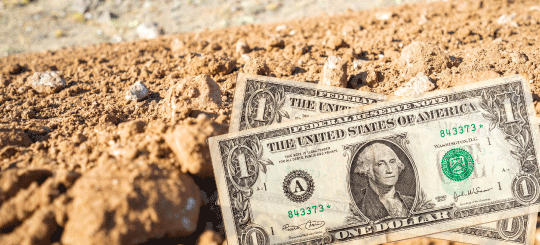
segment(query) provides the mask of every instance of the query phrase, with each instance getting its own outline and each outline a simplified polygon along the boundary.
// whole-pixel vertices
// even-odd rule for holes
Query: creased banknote
[[[258,76],[240,73],[238,77],[233,105],[233,110],[229,132],[234,132],[307,117],[329,112],[344,110],[363,105],[372,104],[380,101],[387,100],[387,96],[379,94],[314,84],[303,82],[288,81],[280,79],[264,76]]]
[[[386,98],[369,93],[358,91],[354,91],[357,95],[351,94],[352,90],[321,86],[309,83],[304,83],[302,87],[295,89],[299,84],[298,82],[284,80],[261,76],[256,76],[243,74],[239,77],[233,109],[233,119],[231,125],[231,132],[236,131],[241,128],[239,117],[247,115],[246,111],[248,98],[264,91],[254,87],[267,87],[271,88],[275,91],[288,91],[291,95],[283,96],[290,99],[286,107],[287,114],[300,115],[298,118],[302,118],[326,112],[330,112],[333,110],[319,110],[319,113],[311,111],[306,115],[301,107],[295,107],[293,101],[306,101],[310,105],[336,104],[334,103],[329,103],[327,98],[323,97],[324,101],[320,101],[317,97],[313,96],[314,92],[308,93],[303,93],[299,91],[319,91],[326,94],[333,93],[345,93],[349,96],[359,96],[373,98],[373,101],[368,101],[359,99],[355,100],[345,100],[346,96],[340,95],[334,96],[342,99],[340,102],[340,109],[347,108],[353,108],[362,106],[369,102],[386,100]],[[456,230],[429,235],[431,237],[467,243],[478,244],[521,244],[526,245],[533,244],[537,213],[512,218],[475,226],[461,228]],[[278,114],[280,109],[274,106],[265,106],[264,110],[275,110],[272,112],[263,112],[259,114],[267,115]],[[258,104],[256,104],[250,108],[258,108]],[[276,119],[268,124],[277,123]],[[250,114],[257,114],[259,111],[255,111]],[[242,128],[249,127],[247,123]],[[245,89],[250,86],[252,89]],[[313,109],[319,106],[312,106]]]
[[[538,211],[538,128],[530,126],[536,122],[528,83],[518,75],[430,93],[419,97],[394,100],[360,108],[327,114],[216,137],[209,140],[229,244],[319,244],[364,242],[379,243],[410,238],[523,215]],[[511,233],[515,230],[508,223],[502,227]]]

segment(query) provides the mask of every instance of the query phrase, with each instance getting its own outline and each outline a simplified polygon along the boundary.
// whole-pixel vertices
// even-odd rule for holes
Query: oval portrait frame
[[[391,148],[396,154],[405,167],[400,174],[398,181],[396,184],[396,190],[398,191],[402,188],[397,188],[397,185],[402,183],[402,177],[403,171],[409,171],[409,174],[413,176],[414,182],[414,188],[407,188],[415,194],[411,195],[414,199],[413,203],[408,210],[410,214],[415,214],[414,211],[417,205],[420,192],[418,173],[416,166],[412,157],[405,145],[409,141],[405,139],[403,134],[399,135],[376,139],[356,144],[353,146],[349,160],[347,174],[348,191],[351,201],[351,209],[354,209],[355,213],[360,215],[365,223],[374,222],[377,220],[370,220],[365,214],[361,212],[358,201],[362,199],[358,197],[359,191],[352,188],[354,184],[358,182],[358,181],[351,177],[357,165],[356,159],[357,161],[358,156],[366,147],[376,143],[381,143]]]

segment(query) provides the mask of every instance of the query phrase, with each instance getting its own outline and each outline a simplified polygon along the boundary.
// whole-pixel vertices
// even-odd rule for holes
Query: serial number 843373
[[[324,210],[324,206],[322,205],[314,205],[314,206],[303,208],[301,208],[297,210],[292,210],[288,211],[288,216],[289,218],[293,218],[295,216],[299,217],[300,216],[309,215],[319,212],[323,212]],[[330,208],[330,205],[327,205],[326,208]]]
[[[471,124],[469,125],[465,125],[457,127],[454,127],[450,129],[440,130],[440,136],[442,137],[449,136],[466,133],[473,132],[477,130],[477,128],[475,124]]]

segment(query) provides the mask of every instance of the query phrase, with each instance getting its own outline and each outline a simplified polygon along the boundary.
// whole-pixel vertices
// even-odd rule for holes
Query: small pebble
[[[23,111],[22,116],[21,114],[22,118],[27,119],[33,119],[35,116],[35,111],[31,109],[30,109]]]
[[[358,59],[356,60],[354,60],[353,63],[353,68],[356,69],[357,69],[361,68],[364,63],[368,61]]]
[[[286,30],[287,29],[287,25],[280,25],[276,27],[275,30],[278,31]]]
[[[340,48],[349,47],[349,45],[341,38],[335,36],[331,36],[326,45],[329,48],[334,50],[338,50]]]
[[[361,73],[360,78],[363,84],[365,84],[372,88],[376,86],[378,84],[379,78],[379,73],[373,70],[368,70],[370,71],[363,72]]]
[[[522,64],[528,61],[528,58],[524,53],[520,52],[512,52],[510,55],[511,58],[513,63],[520,64]]]
[[[435,86],[431,81],[423,72],[419,73],[408,82],[406,83],[395,91],[394,95],[399,96],[411,96],[418,95],[422,93],[430,91],[436,88],[435,87]]]
[[[108,10],[103,10],[99,16],[98,16],[96,20],[101,23],[107,23],[111,22],[111,21],[116,15],[112,13]]]
[[[240,54],[244,54],[250,52],[250,48],[246,41],[242,40],[241,40],[236,43],[236,53]]]
[[[282,49],[283,47],[284,49],[285,44],[283,40],[275,38],[271,38],[267,43],[267,49],[278,48]]]
[[[185,43],[177,38],[175,39],[171,42],[171,51],[174,52],[178,52],[185,48]]]
[[[126,98],[127,100],[140,101],[144,99],[148,96],[149,92],[147,88],[142,82],[143,81],[137,81],[130,87],[126,93]]]
[[[388,20],[392,17],[392,13],[390,12],[377,12],[376,14],[375,12],[375,16],[378,20],[385,21],[383,20]]]
[[[512,13],[511,15],[501,15],[497,21],[497,23],[502,25],[507,24],[514,20],[514,19],[516,15],[516,13]]]
[[[152,39],[158,37],[162,32],[158,26],[158,24],[154,22],[146,22],[139,25],[136,30],[139,37],[139,38],[148,39]]]
[[[56,93],[62,89],[66,86],[66,82],[64,78],[60,74],[58,71],[47,71],[43,73],[39,72],[35,72],[30,79],[31,85],[32,88],[39,93]]]
[[[347,83],[347,65],[346,61],[338,57],[334,56],[329,56],[323,68],[322,74],[323,72],[322,80],[320,80],[319,84],[330,86],[341,87],[346,87]]]
[[[29,90],[31,88],[28,86],[22,86],[18,88],[17,91],[18,93],[22,94]]]

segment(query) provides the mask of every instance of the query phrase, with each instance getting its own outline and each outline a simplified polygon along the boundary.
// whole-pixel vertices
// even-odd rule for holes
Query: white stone
[[[250,51],[250,47],[249,46],[245,41],[241,40],[236,43],[236,53],[242,54],[247,53]]]
[[[127,100],[140,101],[144,99],[148,96],[149,92],[147,88],[142,82],[143,81],[138,81],[132,85],[128,90],[126,93],[126,98]]]
[[[30,78],[32,88],[39,93],[55,93],[59,91],[65,87],[66,83],[65,79],[61,76],[59,72],[55,71],[47,71],[43,73],[37,72]]]
[[[395,91],[394,95],[399,96],[411,96],[418,95],[422,93],[430,91],[436,88],[435,87],[435,86],[427,76],[422,72],[420,72],[408,82],[404,84],[399,88]]]
[[[516,13],[512,13],[511,15],[501,15],[497,21],[497,23],[502,25],[507,24],[514,20],[514,19],[516,15]]]
[[[338,65],[342,62],[340,62],[342,59],[336,56],[329,56],[325,65],[330,69],[334,69],[338,68]]]
[[[287,29],[287,25],[280,25],[276,27],[275,30],[278,31],[286,30]]]
[[[146,22],[139,25],[136,30],[139,37],[140,38],[148,39],[152,39],[157,37],[160,35],[160,31],[157,23],[151,22]]]
[[[375,12],[375,16],[378,20],[385,21],[383,20],[388,20],[392,17],[392,13],[390,12],[377,12],[376,14]]]
[[[364,63],[368,61],[364,60],[356,59],[358,60],[354,60],[353,63],[353,67],[354,69],[358,69],[361,68]]]
[[[323,67],[322,74],[322,78],[319,82],[319,84],[329,86],[342,87],[346,87],[347,83],[347,66],[346,61],[336,56],[329,56]]]

